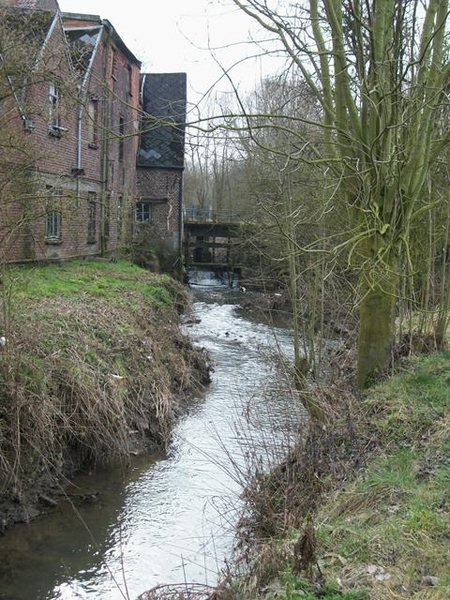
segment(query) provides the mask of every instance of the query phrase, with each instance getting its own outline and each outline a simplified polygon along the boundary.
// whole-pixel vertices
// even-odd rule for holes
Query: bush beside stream
[[[2,316],[0,334],[7,339],[0,353],[0,484],[1,529],[15,521],[28,520],[53,503],[62,492],[60,485],[63,478],[86,466],[122,459],[143,449],[164,447],[177,417],[191,392],[209,380],[209,370],[206,357],[202,351],[195,349],[179,329],[179,315],[188,305],[188,291],[168,276],[153,274],[127,262],[70,261],[62,265],[15,269],[5,275],[2,288]]]

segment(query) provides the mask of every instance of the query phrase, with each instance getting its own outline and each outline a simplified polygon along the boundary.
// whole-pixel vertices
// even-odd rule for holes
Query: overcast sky
[[[243,12],[238,10],[230,0],[127,0],[123,2],[113,2],[109,0],[58,0],[62,11],[98,15],[109,20],[128,47],[143,64],[143,71],[158,72],[186,72],[188,79],[188,99],[195,103],[221,76],[221,69],[210,54],[212,50],[222,66],[229,68],[232,64],[252,55],[256,49],[247,43],[253,23]],[[270,70],[270,65],[251,58],[231,72],[242,90],[252,91],[259,80],[263,70]],[[217,86],[218,93],[230,90],[230,86],[224,78]]]

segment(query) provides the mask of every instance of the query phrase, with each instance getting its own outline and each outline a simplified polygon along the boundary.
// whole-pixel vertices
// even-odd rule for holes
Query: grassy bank
[[[242,577],[229,576],[217,598],[250,600],[258,598],[296,600],[304,599],[443,600],[450,596],[450,352],[415,357],[407,362],[401,372],[372,389],[360,400],[341,389],[328,398],[330,421],[325,427],[312,428],[308,436],[279,467],[267,476],[258,476],[246,493],[251,516],[241,548]]]
[[[27,518],[29,505],[57,490],[62,477],[84,466],[126,457],[146,446],[164,446],[185,399],[193,390],[208,379],[206,357],[179,332],[179,313],[187,306],[188,296],[185,288],[167,276],[154,274],[126,262],[99,261],[75,261],[60,265],[15,269],[5,274],[2,285],[0,334],[6,338],[0,357],[0,498],[3,502],[2,519],[4,525],[19,517]]]

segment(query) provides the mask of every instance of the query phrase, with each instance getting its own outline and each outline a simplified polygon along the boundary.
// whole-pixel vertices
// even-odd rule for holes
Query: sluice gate
[[[183,247],[184,265],[187,270],[197,267],[210,267],[211,271],[218,273],[227,272],[232,281],[233,273],[239,273],[241,266],[240,238],[241,234],[241,227],[244,223],[243,219],[238,215],[208,211],[186,212],[184,216],[184,224]]]

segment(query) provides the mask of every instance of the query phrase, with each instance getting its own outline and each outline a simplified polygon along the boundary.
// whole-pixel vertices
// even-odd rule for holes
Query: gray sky
[[[253,53],[255,49],[245,43],[249,38],[249,31],[254,26],[251,20],[234,6],[230,0],[127,0],[123,2],[112,2],[108,0],[58,0],[62,11],[99,15],[110,21],[131,51],[143,62],[143,70],[157,72],[186,72],[188,76],[188,99],[195,103],[221,75],[221,70],[211,55],[210,47],[222,65],[227,68]],[[233,68],[233,78],[240,88],[250,91],[255,87],[261,76],[263,64],[260,60],[249,59],[239,67]],[[223,79],[217,86],[217,93],[230,91],[230,84]],[[266,72],[269,67],[264,63]]]

